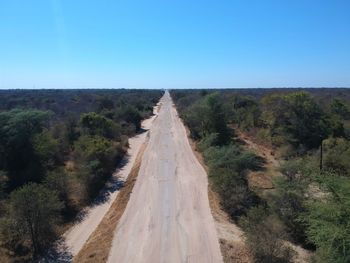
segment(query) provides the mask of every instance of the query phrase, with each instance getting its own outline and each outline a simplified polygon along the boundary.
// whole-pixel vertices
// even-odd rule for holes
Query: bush
[[[259,200],[255,194],[249,190],[248,183],[246,177],[246,171],[249,169],[257,169],[260,165],[260,160],[253,154],[249,152],[243,151],[238,147],[233,145],[226,145],[228,146],[216,147],[209,147],[204,152],[205,159],[210,169],[209,177],[214,186],[214,188],[219,194],[221,198],[221,202],[225,209],[230,215],[232,218],[236,219],[247,211],[247,209],[259,202]],[[202,142],[202,147],[211,140],[214,138],[210,137],[206,140]]]
[[[332,170],[336,172],[341,175],[350,176],[350,142],[342,138],[332,138],[324,141],[324,168],[327,169]]]
[[[42,166],[46,169],[52,169],[58,164],[59,158],[59,148],[57,140],[56,140],[47,132],[43,132],[33,136],[32,142],[35,154],[39,159]]]
[[[292,250],[284,243],[287,236],[282,225],[275,216],[271,215],[262,207],[255,207],[250,209],[246,216],[241,218],[240,223],[245,232],[246,237],[246,241],[252,252],[256,262],[263,263],[277,263],[292,262],[294,254]]]
[[[227,144],[230,141],[231,135],[226,123],[227,123],[226,116],[222,107],[222,103],[218,94],[211,94],[204,97],[186,110],[183,116],[185,122],[189,128],[191,132],[191,136],[196,139],[200,139],[205,137],[213,133],[217,135],[217,143],[221,145]]]
[[[275,184],[276,191],[272,194],[271,203],[271,207],[274,212],[278,215],[284,224],[288,233],[292,238],[294,242],[303,244],[304,246],[311,245],[307,243],[306,226],[300,219],[300,215],[306,212],[305,202],[306,186],[300,181],[296,179],[299,171],[295,171],[290,171],[286,173],[289,179],[279,178],[275,178]]]
[[[130,105],[127,105],[127,106],[117,109],[116,114],[116,118],[115,116],[116,121],[124,121],[129,124],[131,124],[135,127],[135,131],[139,131],[141,129],[141,125],[142,117],[140,112],[134,107]]]
[[[80,123],[85,134],[88,135],[94,136],[96,135],[108,138],[109,139],[119,139],[120,135],[121,135],[120,132],[121,128],[115,123],[111,120],[105,117],[94,112],[93,112],[83,114],[82,115],[80,119]]]
[[[6,170],[9,181],[9,188],[13,189],[26,183],[32,181],[40,181],[44,173],[40,158],[35,152],[33,143],[34,137],[41,133],[50,114],[46,112],[35,110],[25,110],[16,109],[9,111],[0,113],[0,170]]]
[[[215,170],[219,168],[223,168],[240,173],[244,175],[247,169],[256,170],[260,168],[262,164],[262,160],[254,154],[250,152],[243,150],[237,146],[233,145],[229,145],[227,146],[217,147],[213,147],[209,148],[204,152],[204,156],[207,161],[209,166]]]
[[[287,142],[296,147],[303,145],[307,148],[315,148],[319,147],[321,141],[331,134],[332,130],[331,124],[328,117],[312,97],[307,92],[296,92],[285,95],[268,95],[262,99],[262,104],[263,112],[262,117],[264,125],[271,131],[272,142],[277,145],[281,145]]]
[[[48,173],[47,177],[44,180],[44,185],[49,189],[52,191],[56,192],[60,201],[62,201],[67,207],[68,201],[68,180],[67,175],[63,167],[60,167]]]
[[[212,169],[209,175],[213,183],[215,191],[219,193],[221,202],[224,208],[231,217],[236,220],[242,215],[252,206],[256,205],[259,201],[255,194],[250,190],[244,178],[234,171],[230,171],[226,169],[221,169],[214,171]]]
[[[15,242],[19,239],[24,242],[29,240],[31,245],[32,251],[34,255],[40,252],[52,241],[55,236],[54,228],[59,218],[59,214],[62,207],[62,203],[58,199],[56,192],[52,191],[41,185],[31,183],[24,186],[19,189],[12,192],[10,198],[8,214],[2,225],[2,232],[3,236],[14,235],[9,238],[9,242]]]
[[[318,199],[312,200],[309,201],[307,206],[308,210],[302,217],[304,222],[307,226],[307,233],[309,240],[315,244],[317,248],[316,253],[317,255],[316,260],[319,262],[327,262],[344,263],[350,261],[350,182],[347,177],[334,176],[330,174],[323,174],[321,178],[324,189],[328,194],[322,200]]]
[[[79,167],[78,177],[84,186],[87,198],[90,199],[95,197],[108,178],[111,174],[118,160],[120,160],[124,154],[124,150],[122,149],[120,144],[117,144],[105,138],[98,136],[81,136],[75,143],[74,157]]]

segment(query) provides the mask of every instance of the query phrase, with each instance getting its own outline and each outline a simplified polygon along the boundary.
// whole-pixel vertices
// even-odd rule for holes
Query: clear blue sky
[[[220,88],[302,86],[307,87],[332,86],[350,86],[350,0],[344,0],[211,0],[140,0],[110,0],[0,0],[0,88]]]

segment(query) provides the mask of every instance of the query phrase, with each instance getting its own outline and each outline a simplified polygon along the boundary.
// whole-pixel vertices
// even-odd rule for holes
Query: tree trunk
[[[320,170],[322,173],[323,165],[323,140],[321,140],[320,151]]]

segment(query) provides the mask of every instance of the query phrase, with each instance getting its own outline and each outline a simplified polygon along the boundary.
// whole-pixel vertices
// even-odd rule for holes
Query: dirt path
[[[188,141],[185,128],[178,116],[167,91],[161,101],[162,105],[158,116],[150,130],[150,140],[144,154],[138,178],[125,211],[116,229],[112,246],[109,256],[108,262],[128,263],[137,262],[155,263],[160,262],[201,262],[222,262],[219,244],[214,222],[210,209],[207,190],[207,174],[194,155]]]
[[[247,176],[250,187],[265,190],[274,189],[272,181],[273,177],[282,175],[279,171],[280,163],[274,155],[272,150],[267,147],[254,142],[254,140],[237,129],[234,129],[239,139],[245,143],[245,148],[252,151],[259,156],[264,159],[265,163],[263,167],[263,171],[250,171]]]

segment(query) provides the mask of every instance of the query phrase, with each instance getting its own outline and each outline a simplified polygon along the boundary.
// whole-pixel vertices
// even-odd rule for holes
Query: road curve
[[[172,105],[172,101],[167,91],[161,100],[161,109],[150,130],[150,139],[144,154],[138,178],[125,211],[116,229],[108,262],[129,263],[144,262],[148,263],[167,262],[196,262],[200,263],[211,262],[223,262],[213,218],[210,210],[207,189],[208,184],[206,172],[200,164],[193,153],[188,140],[185,128],[177,114],[176,110]]]

